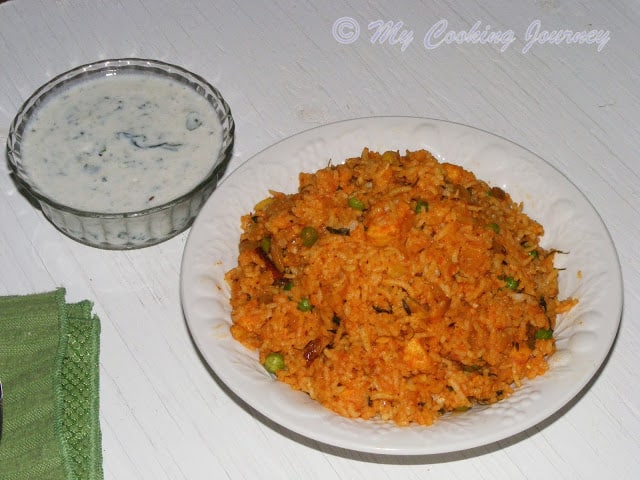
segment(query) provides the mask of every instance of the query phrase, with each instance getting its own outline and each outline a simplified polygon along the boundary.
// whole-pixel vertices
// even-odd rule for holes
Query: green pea
[[[499,233],[500,232],[500,228],[498,224],[494,222],[486,226],[489,228],[495,232],[495,233]]]
[[[385,151],[382,156],[381,158],[383,162],[392,163],[398,159],[399,155],[397,152],[391,151]]]
[[[284,357],[280,353],[276,352],[272,352],[267,355],[263,365],[266,370],[270,373],[275,373],[280,370],[284,369],[285,367]]]
[[[429,206],[427,201],[419,200],[418,200],[414,209],[414,212],[417,214],[421,212],[428,212],[428,210]]]
[[[535,249],[528,252],[528,255],[535,259],[538,259],[539,257],[539,252]]]
[[[553,330],[549,329],[538,329],[535,333],[535,338],[538,339],[545,339],[543,340],[551,339],[553,336]]]
[[[311,311],[313,307],[309,299],[307,298],[301,298],[299,301],[297,306],[298,310],[305,312]]]
[[[302,230],[300,234],[302,241],[303,245],[307,247],[314,245],[318,238],[318,232],[315,228],[310,226],[305,226]]]
[[[364,203],[359,199],[357,197],[353,196],[348,199],[348,206],[356,210],[360,210],[361,211],[365,209]]]
[[[508,276],[504,278],[505,284],[505,286],[509,289],[514,290],[514,291],[518,289],[519,284],[519,280],[515,280],[512,276]]]

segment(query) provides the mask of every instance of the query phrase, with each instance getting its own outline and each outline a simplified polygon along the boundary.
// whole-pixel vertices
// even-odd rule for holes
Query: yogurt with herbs
[[[92,78],[68,87],[40,105],[25,127],[21,143],[21,155],[26,173],[41,192],[60,204],[81,210],[102,213],[120,213],[137,211],[164,204],[190,191],[210,173],[220,151],[222,140],[222,127],[215,110],[209,102],[191,87],[172,79],[136,73],[121,73],[116,75]]]

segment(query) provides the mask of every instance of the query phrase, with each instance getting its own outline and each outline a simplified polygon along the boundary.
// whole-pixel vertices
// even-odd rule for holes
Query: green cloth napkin
[[[99,346],[100,324],[98,317],[91,314],[92,303],[87,301],[71,304],[65,302],[65,290],[61,288],[52,292],[23,296],[0,297],[0,377],[4,391],[4,426],[0,443],[0,480],[40,479],[55,480],[98,480],[103,479],[101,441],[99,418]]]

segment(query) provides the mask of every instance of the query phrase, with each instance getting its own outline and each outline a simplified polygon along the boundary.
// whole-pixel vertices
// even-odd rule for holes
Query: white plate
[[[549,164],[525,149],[500,137],[463,125],[427,119],[403,117],[375,117],[338,122],[300,133],[264,150],[232,172],[211,196],[194,223],[185,248],[181,274],[181,299],[188,327],[201,354],[220,380],[249,405],[278,424],[306,437],[334,446],[358,451],[397,455],[443,453],[471,448],[501,440],[530,428],[559,410],[581,391],[604,361],[618,330],[622,305],[621,272],[614,245],[598,214],[577,188]],[[412,426],[400,428],[387,423],[342,418],[285,385],[272,379],[258,362],[257,355],[236,342],[229,333],[230,320],[229,289],[224,280],[224,273],[236,265],[240,232],[240,216],[251,211],[255,203],[269,195],[269,189],[290,193],[297,191],[299,171],[311,172],[360,154],[364,146],[377,151],[428,149],[442,161],[455,163],[473,171],[478,177],[509,192],[515,201],[524,202],[526,212],[545,226],[544,246],[571,252],[567,255],[558,255],[556,265],[565,269],[560,275],[561,297],[579,297],[580,303],[566,315],[559,317],[556,330],[557,352],[550,360],[550,371],[542,377],[527,382],[510,397],[494,405],[474,408],[466,413],[444,416],[431,427]]]

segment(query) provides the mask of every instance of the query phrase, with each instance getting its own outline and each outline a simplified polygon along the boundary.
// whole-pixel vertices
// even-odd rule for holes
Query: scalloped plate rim
[[[619,327],[622,308],[622,275],[614,244],[601,218],[584,194],[559,170],[532,152],[498,135],[459,123],[420,117],[379,116],[344,120],[308,129],[279,141],[261,151],[240,165],[222,181],[201,210],[190,231],[184,251],[180,275],[180,294],[183,311],[190,334],[203,359],[223,383],[246,404],[282,427],[313,440],[337,447],[357,451],[390,455],[440,454],[474,448],[505,439],[529,429],[553,415],[579,394],[598,371],[612,346]],[[490,151],[495,148],[518,153],[521,166],[536,166],[545,172],[538,181],[566,187],[559,200],[577,202],[579,214],[595,223],[589,226],[579,226],[595,237],[596,246],[603,251],[610,268],[597,272],[608,279],[608,294],[596,297],[599,303],[581,301],[578,310],[586,304],[586,314],[602,316],[609,322],[596,340],[596,355],[587,356],[588,371],[578,374],[562,364],[555,372],[553,367],[545,376],[526,382],[524,387],[504,401],[476,412],[472,410],[465,415],[489,416],[489,427],[474,424],[465,430],[463,415],[447,416],[430,427],[396,427],[386,423],[346,419],[340,417],[269,377],[258,364],[257,357],[233,340],[225,329],[230,323],[227,301],[228,295],[221,278],[236,256],[239,233],[239,214],[248,212],[266,194],[250,182],[259,181],[269,188],[271,180],[286,184],[288,191],[296,191],[298,168],[286,168],[289,161],[274,157],[284,151],[293,151],[294,164],[301,163],[298,157],[311,158],[315,167],[304,171],[312,171],[322,167],[327,158],[314,151],[314,142],[339,150],[351,143],[356,145],[361,136],[378,139],[390,131],[404,132],[412,128],[435,132],[429,143],[409,136],[414,145],[423,144],[442,159],[465,166],[471,161],[457,162],[450,152],[464,147],[464,138]],[[506,405],[516,401],[526,404],[528,390],[545,389],[545,379],[554,379],[557,375],[569,377],[569,387],[559,393],[555,389],[551,404],[534,412],[516,410],[514,422],[499,418],[500,413],[512,413]],[[307,414],[306,422],[277,404],[283,401]],[[447,144],[438,144],[435,133],[451,136],[461,144],[454,146],[451,138],[439,139]],[[548,199],[532,195],[530,200],[544,207]],[[582,352],[569,346],[563,353],[580,357]],[[215,251],[209,241],[213,238],[227,250]],[[520,173],[507,168],[500,174],[517,178]],[[532,194],[516,182],[504,187],[524,190],[525,195]],[[236,364],[225,356],[231,351],[241,359]],[[241,189],[242,198],[230,197],[235,189]],[[578,318],[566,330],[582,332],[575,324]],[[581,340],[587,345],[590,333],[587,329]],[[479,167],[491,169],[486,160],[482,160]],[[574,287],[586,289],[588,279]],[[283,180],[278,167],[286,171],[287,181]],[[266,174],[273,171],[280,177],[272,179]],[[361,151],[353,151],[350,156],[357,156]],[[264,169],[255,177],[258,166]],[[422,147],[406,145],[409,150]],[[479,179],[492,181],[478,174]],[[570,343],[575,335],[564,340]]]

